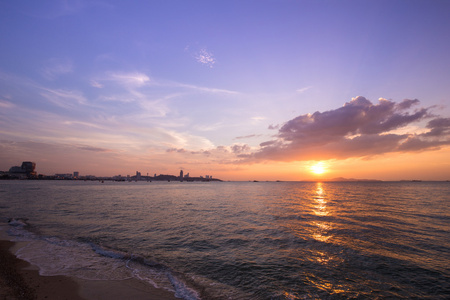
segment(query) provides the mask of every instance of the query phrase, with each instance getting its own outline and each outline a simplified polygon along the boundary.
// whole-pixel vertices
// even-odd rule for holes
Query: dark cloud
[[[188,152],[185,149],[181,148],[170,148],[166,150],[166,152],[171,153],[176,152],[181,153]]]
[[[111,150],[103,148],[88,146],[79,146],[78,149],[87,151],[100,152],[110,152]]]
[[[423,135],[425,136],[436,136],[449,135],[450,133],[450,118],[436,118],[428,122],[427,127],[431,130],[427,133]]]
[[[366,98],[359,96],[337,109],[323,112],[301,115],[285,123],[279,130],[276,139],[260,143],[260,150],[249,155],[239,155],[247,161],[269,160],[292,161],[298,160],[341,159],[352,157],[367,157],[384,153],[395,152],[433,150],[450,143],[450,118],[443,118],[434,116],[429,112],[429,108],[416,107],[421,103],[416,99],[412,100],[407,99],[398,103],[380,98],[378,104],[374,104]],[[426,119],[431,119],[421,133],[408,132],[408,126]]]
[[[250,151],[251,149],[249,145],[245,144],[246,145],[240,145],[236,144],[232,146],[231,145],[231,149],[233,153],[238,154],[244,153]]]
[[[247,139],[262,136],[260,135],[253,134],[252,135],[242,136],[236,137],[233,139]]]
[[[210,156],[211,154],[211,152],[207,150],[191,151],[189,151],[183,148],[170,148],[165,150],[168,153],[182,153],[194,155],[201,155]],[[219,146],[219,147],[215,148],[220,151],[223,151],[223,146]]]

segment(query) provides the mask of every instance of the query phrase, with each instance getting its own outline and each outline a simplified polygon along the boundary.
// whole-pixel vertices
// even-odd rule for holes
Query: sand
[[[98,300],[109,299],[113,300],[122,299],[172,300],[177,299],[171,292],[164,290],[155,288],[143,282],[136,279],[132,279],[116,281],[86,280],[64,276],[43,276],[39,275],[38,268],[23,260],[17,258],[10,250],[19,247],[16,243],[6,240],[0,240],[0,300],[31,299],[40,299],[76,300],[80,299],[91,300]]]

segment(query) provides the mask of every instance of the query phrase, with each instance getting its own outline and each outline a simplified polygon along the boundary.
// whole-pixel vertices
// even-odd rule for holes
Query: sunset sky
[[[450,1],[423,0],[355,1],[264,1],[0,1],[0,170],[5,171],[23,161],[36,161],[38,173],[46,174],[78,172],[101,176],[145,174],[178,174],[181,168],[192,176],[209,175],[225,180],[302,180],[340,177],[390,180],[413,179],[450,181]]]

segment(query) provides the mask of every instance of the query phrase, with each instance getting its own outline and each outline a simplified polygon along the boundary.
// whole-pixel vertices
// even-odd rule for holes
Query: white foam
[[[61,239],[54,237],[40,237],[24,229],[27,225],[19,222],[9,227],[8,233],[14,237],[13,241],[27,241],[27,243],[15,253],[17,257],[39,267],[39,274],[43,276],[51,276],[62,275],[80,278],[90,280],[123,280],[131,278],[135,278],[148,283],[157,288],[163,288],[175,294],[175,296],[186,300],[200,300],[198,293],[187,286],[184,282],[172,275],[171,271],[167,268],[161,265],[156,264],[157,267],[152,267],[151,263],[128,254],[106,249],[94,244],[81,243],[74,241]]]
[[[123,253],[119,253],[118,251],[114,251],[105,249],[97,245],[93,244],[90,244],[91,248],[99,255],[111,258],[120,259],[126,259],[127,257],[127,255]]]
[[[201,299],[197,292],[187,286],[184,282],[180,280],[176,277],[171,274],[168,274],[168,277],[172,284],[175,289],[175,296],[178,297],[182,298],[186,300],[199,300]]]
[[[12,218],[14,219],[10,219],[8,222],[9,225],[14,227],[18,227],[22,228],[27,226],[28,225],[24,219],[16,219]]]
[[[172,292],[175,292],[170,282],[167,277],[166,270],[158,270],[150,268],[137,262],[131,259],[126,262],[127,269],[129,269],[133,276],[138,279],[149,283],[157,288],[163,288]]]
[[[20,258],[29,262],[39,267],[39,273],[44,276],[66,275],[91,280],[121,280],[133,277],[126,267],[123,261],[112,258],[101,256],[96,254],[89,245],[65,240],[59,240],[55,238],[47,238],[29,242],[27,245],[17,251],[16,255]]]

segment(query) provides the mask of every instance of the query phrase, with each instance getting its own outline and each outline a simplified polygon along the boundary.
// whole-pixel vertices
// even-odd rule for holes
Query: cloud
[[[87,104],[87,99],[83,96],[81,92],[73,90],[64,90],[60,89],[56,90],[47,88],[41,88],[41,95],[49,101],[58,106],[65,108],[70,108],[74,107],[74,104]]]
[[[112,71],[106,72],[104,74],[90,79],[90,86],[101,89],[106,87],[111,88],[115,88],[118,86],[126,89],[127,90],[131,91],[149,84],[151,81],[148,75],[144,73],[138,72],[133,72]]]
[[[5,108],[13,108],[15,105],[12,103],[8,101],[4,100],[1,100],[0,98],[0,107]]]
[[[235,95],[240,94],[239,92],[230,90],[214,88],[211,88],[193,85],[189,84],[177,83],[170,83],[172,84],[168,84],[168,86],[176,87],[185,88],[202,92],[205,92],[215,94],[230,94]]]
[[[233,153],[238,154],[249,152],[251,149],[252,148],[248,145],[246,144],[242,145],[236,144],[232,146],[231,145],[231,149]]]
[[[450,133],[450,118],[436,118],[430,121],[429,121],[426,127],[431,130],[423,135],[427,136],[434,136],[449,135]]]
[[[106,78],[103,80],[112,81],[115,83],[128,87],[139,87],[144,85],[151,81],[150,80],[150,79],[146,74],[138,72],[129,73],[119,72],[112,72],[107,74]]]
[[[251,120],[255,122],[259,122],[264,120],[267,118],[260,116],[254,116],[256,117],[252,117]]]
[[[58,58],[52,58],[47,61],[45,65],[41,70],[42,74],[46,79],[50,80],[54,80],[58,77],[65,74],[73,72],[73,64],[71,60]]]
[[[104,86],[104,85],[100,83],[95,80],[91,80],[91,82],[90,82],[92,87],[101,88],[105,87]]]
[[[246,139],[258,137],[262,136],[263,135],[252,134],[251,135],[241,136],[236,137],[233,139]]]
[[[401,152],[434,150],[446,145],[450,145],[450,118],[436,117],[429,112],[430,108],[412,108],[420,103],[417,99],[412,100],[408,99],[404,100],[399,103],[380,98],[378,103],[374,104],[366,98],[359,96],[346,103],[343,107],[333,110],[301,115],[287,122],[279,129],[275,139],[261,143],[259,151],[246,155],[239,155],[246,161],[259,161],[266,160],[289,161],[335,159],[343,159],[353,157],[367,157],[392,152]],[[404,131],[414,123],[418,123],[426,119],[431,119],[426,126],[425,131],[421,133]],[[404,129],[402,134],[396,132],[400,129]]]
[[[281,127],[280,126],[279,124],[275,125],[271,124],[268,126],[268,129],[273,130],[277,130]]]
[[[312,86],[306,86],[308,87],[301,88],[296,90],[297,93],[303,93],[312,88]]]
[[[195,55],[196,61],[209,67],[212,68],[216,62],[216,60],[213,55],[213,54],[209,52],[204,48],[203,48]]]
[[[184,149],[182,148],[170,148],[165,151],[168,153],[173,153],[175,152],[179,153],[183,153],[188,152]]]
[[[103,148],[90,146],[79,146],[78,149],[87,151],[98,152],[110,152],[111,150]]]

